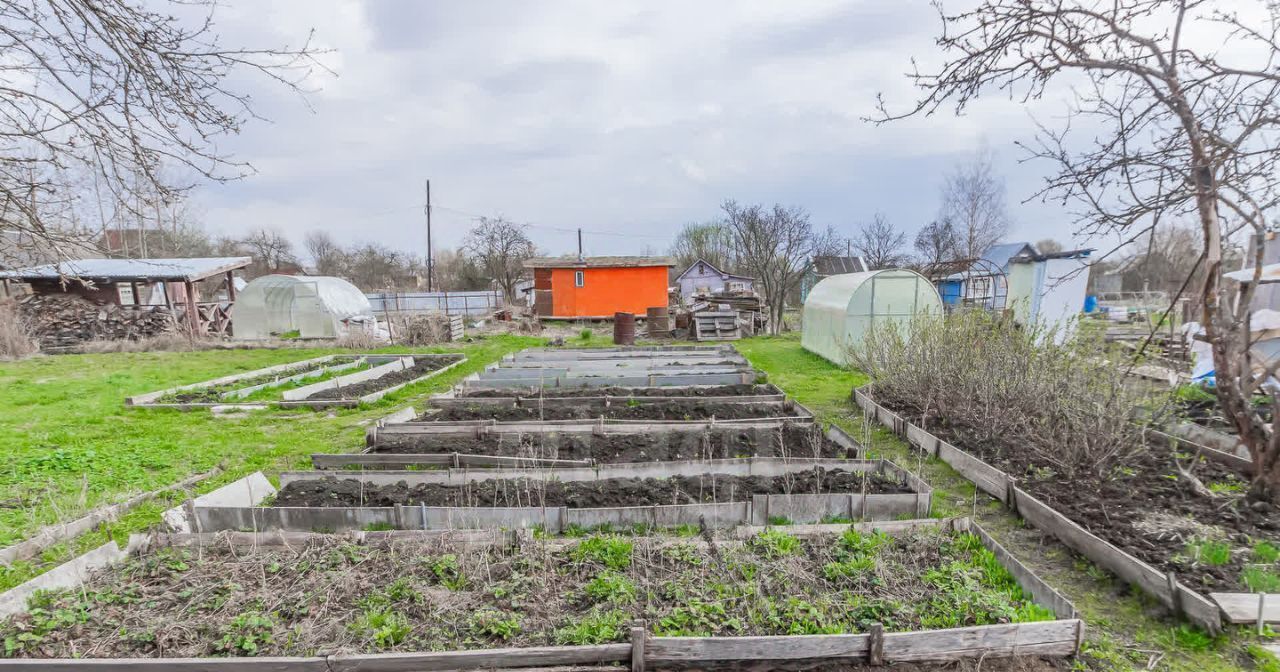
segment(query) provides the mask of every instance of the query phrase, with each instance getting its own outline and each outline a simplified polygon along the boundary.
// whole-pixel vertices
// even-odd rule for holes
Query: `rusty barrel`
[[[651,307],[647,309],[646,324],[650,337],[667,337],[671,330],[669,310],[665,305],[661,307]]]
[[[635,316],[633,313],[621,312],[616,312],[614,318],[614,327],[613,342],[617,345],[634,345],[635,341]]]

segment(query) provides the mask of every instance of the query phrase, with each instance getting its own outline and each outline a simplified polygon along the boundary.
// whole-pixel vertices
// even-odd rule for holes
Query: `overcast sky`
[[[1032,114],[1051,119],[1064,101],[1050,97],[1033,108],[995,98],[971,108],[964,118],[948,114],[879,127],[866,123],[878,91],[905,107],[915,95],[904,75],[912,58],[936,62],[937,17],[923,0],[712,2],[434,2],[401,0],[230,0],[216,17],[226,44],[294,46],[313,28],[337,77],[317,76],[307,101],[261,82],[252,87],[258,112],[270,119],[221,145],[259,171],[241,182],[201,188],[196,197],[207,229],[230,236],[260,227],[277,228],[299,243],[307,231],[323,229],[345,244],[373,240],[420,254],[425,250],[423,181],[431,178],[437,248],[456,246],[478,215],[500,215],[531,225],[530,234],[543,250],[558,255],[575,250],[575,228],[583,227],[587,254],[664,252],[683,223],[715,218],[724,199],[803,206],[818,226],[832,225],[846,236],[878,210],[910,234],[936,215],[943,176],[987,142],[1007,183],[1013,239],[1056,238],[1071,245],[1072,221],[1059,206],[1023,202],[1037,190],[1045,166],[1022,164],[1014,140],[1031,138]]]

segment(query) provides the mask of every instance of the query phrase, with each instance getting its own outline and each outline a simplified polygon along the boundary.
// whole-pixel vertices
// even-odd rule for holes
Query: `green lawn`
[[[124,397],[272,365],[343,351],[338,349],[215,350],[190,353],[172,352],[45,356],[0,366],[0,547],[25,538],[41,526],[78,517],[92,509],[124,499],[131,494],[157,489],[222,464],[223,474],[200,485],[196,492],[204,492],[258,469],[269,471],[308,467],[310,453],[352,451],[361,445],[365,424],[416,397],[441,390],[509,352],[545,343],[544,338],[497,336],[453,347],[418,348],[390,347],[382,351],[401,352],[463,351],[469,361],[438,379],[404,389],[367,408],[330,411],[259,411],[240,418],[216,417],[205,411],[125,408]],[[47,552],[41,561],[0,569],[0,590],[11,587],[50,565],[104,541],[108,533],[119,540],[158,521],[160,512],[184,498],[179,494],[143,506],[106,529]]]
[[[946,464],[933,458],[926,460],[881,426],[863,427],[861,412],[849,400],[851,388],[866,382],[866,375],[840,368],[801,348],[797,333],[779,337],[762,337],[743,340],[736,345],[755,367],[768,373],[769,380],[815,412],[822,421],[840,425],[867,444],[872,455],[887,458],[923,475],[934,489],[934,516],[971,515],[1046,580],[1075,603],[1088,623],[1087,655],[1077,662],[1077,669],[1110,670],[1148,669],[1178,671],[1211,672],[1247,669],[1266,669],[1252,660],[1248,646],[1259,641],[1248,628],[1239,628],[1215,639],[1202,632],[1157,615],[1153,604],[1053,540],[1045,539],[992,499],[975,497],[975,487]]]

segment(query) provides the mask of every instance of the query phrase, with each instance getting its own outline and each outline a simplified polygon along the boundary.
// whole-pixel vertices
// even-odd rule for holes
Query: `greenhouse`
[[[357,287],[339,277],[268,275],[253,280],[240,292],[233,317],[234,336],[239,339],[264,339],[280,337],[311,339],[338,339],[352,332],[375,332],[377,326],[370,302]]]
[[[875,326],[891,322],[906,324],[920,314],[942,314],[942,302],[934,285],[922,275],[906,269],[887,269],[876,271],[829,276],[815,285],[809,293],[803,307],[802,344],[804,348],[838,364],[849,364],[849,349],[858,347],[867,332]]]

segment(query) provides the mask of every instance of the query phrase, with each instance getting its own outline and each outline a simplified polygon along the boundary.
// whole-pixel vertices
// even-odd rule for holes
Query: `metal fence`
[[[503,307],[502,293],[498,290],[486,291],[444,292],[399,292],[365,293],[376,314],[389,313],[413,313],[442,312],[448,315],[485,315]]]

